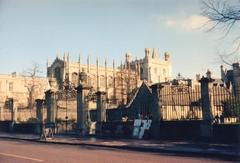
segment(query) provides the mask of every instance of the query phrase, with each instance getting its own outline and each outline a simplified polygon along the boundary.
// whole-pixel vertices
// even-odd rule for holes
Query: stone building
[[[6,107],[6,101],[8,101],[8,99],[13,99],[18,102],[18,106],[16,106],[20,108],[24,108],[28,107],[29,103],[35,104],[34,103],[36,98],[44,98],[44,91],[48,89],[48,80],[47,78],[37,77],[31,77],[15,74],[17,73],[13,73],[11,74],[1,74],[0,77],[0,108],[2,108]]]
[[[225,67],[221,66],[221,77],[222,81],[227,85],[225,86],[229,89],[232,89],[234,94],[239,96],[240,94],[240,68],[239,63],[234,63],[232,64],[232,68],[233,69],[229,70],[223,68]]]
[[[132,68],[136,67],[137,68],[140,75],[140,79],[143,80],[147,81],[150,84],[158,83],[162,82],[166,82],[171,80],[172,71],[171,62],[171,57],[169,53],[165,52],[164,54],[164,58],[162,59],[159,58],[159,55],[157,50],[155,47],[152,51],[150,48],[146,48],[145,51],[145,57],[142,59],[131,60],[131,56],[130,54],[126,54],[126,62],[130,64]]]
[[[106,92],[107,99],[109,100],[108,103],[125,104],[130,100],[133,95],[135,90],[140,84],[142,80],[144,80],[151,84],[159,82],[168,81],[171,79],[171,65],[170,54],[166,53],[164,55],[164,59],[161,61],[158,55],[157,49],[152,50],[146,47],[145,52],[145,57],[142,59],[138,59],[132,60],[131,56],[128,52],[125,57],[125,62],[120,64],[119,66],[116,66],[114,60],[110,67],[106,59],[104,66],[100,65],[97,58],[96,60],[96,64],[90,64],[90,59],[88,55],[86,64],[81,61],[80,56],[78,61],[72,62],[69,58],[69,54],[64,53],[63,58],[57,57],[52,63],[48,62],[47,71],[47,77],[55,77],[57,80],[58,86],[60,89],[64,81],[69,80],[73,85],[77,86],[79,81],[79,74],[84,71],[87,75],[87,84],[93,86],[94,91],[102,91]]]

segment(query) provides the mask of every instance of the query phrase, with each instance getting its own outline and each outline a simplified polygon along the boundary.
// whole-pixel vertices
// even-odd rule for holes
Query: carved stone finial
[[[166,61],[170,61],[170,53],[166,52],[164,54],[164,60]]]
[[[211,79],[211,72],[208,68],[206,75],[208,79]]]
[[[50,88],[52,90],[55,90],[57,86],[57,82],[55,77],[54,77],[52,73],[50,80],[49,78],[49,82]]]
[[[149,58],[150,57],[150,53],[151,49],[149,48],[145,48],[145,58]]]
[[[87,82],[87,75],[84,71],[82,72],[81,72],[79,76],[80,78],[80,80],[82,84],[86,84]]]

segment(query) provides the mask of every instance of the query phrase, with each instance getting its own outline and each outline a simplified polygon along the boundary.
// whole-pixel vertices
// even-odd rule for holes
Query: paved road
[[[118,163],[149,163],[147,162],[156,163],[164,162],[179,163],[183,162],[186,163],[192,163],[227,162],[223,160],[196,157],[178,156],[171,154],[148,153],[130,151],[105,148],[101,148],[82,146],[61,145],[51,144],[46,144],[23,141],[7,140],[0,140],[0,163],[35,163],[39,162],[56,163]]]

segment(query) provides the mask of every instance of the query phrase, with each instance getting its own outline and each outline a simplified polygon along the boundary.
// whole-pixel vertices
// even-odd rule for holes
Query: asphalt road
[[[201,157],[179,156],[172,154],[164,154],[145,152],[139,152],[107,148],[103,148],[83,146],[60,145],[54,144],[47,144],[16,140],[6,140],[0,139],[0,163],[35,163],[40,162],[49,163],[149,163],[164,163],[168,162],[173,163],[203,163],[214,162],[218,163],[226,161],[214,158]]]

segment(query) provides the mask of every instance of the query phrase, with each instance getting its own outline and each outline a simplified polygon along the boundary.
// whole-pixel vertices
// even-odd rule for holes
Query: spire
[[[131,54],[130,53],[126,53],[125,58],[126,62],[125,60],[126,64],[130,63],[131,59]]]
[[[66,53],[64,52],[63,60],[66,61],[67,59]]]
[[[70,76],[70,53],[68,51],[68,59],[67,57],[68,63],[68,73]]]
[[[123,66],[122,61],[121,59],[121,68],[120,66],[122,72],[123,69]]]
[[[79,74],[81,71],[81,55],[79,53],[78,65],[79,63],[78,67],[79,65],[78,69],[79,67]]]
[[[99,83],[99,67],[98,56],[96,62],[97,78],[97,90],[98,92],[100,87],[98,86],[100,86]]]
[[[80,79],[81,65],[81,57],[79,52],[78,65],[78,84],[80,85],[81,82]]]
[[[87,71],[89,74],[90,70],[90,56],[88,54],[87,61]]]
[[[170,53],[166,52],[164,54],[164,60],[166,61],[170,61]]]
[[[70,55],[68,51],[67,56],[67,61],[69,62]]]
[[[107,71],[107,56],[105,59],[105,87],[106,97],[108,100],[108,79],[107,81],[108,77],[107,74],[108,76]]]
[[[107,68],[107,56],[105,59],[105,68]]]
[[[114,104],[116,101],[116,86],[115,81],[116,83],[115,72],[115,61],[113,58],[113,94]]]
[[[122,59],[121,62],[121,99],[122,105],[124,103],[123,94],[124,93],[123,90],[123,70]]]
[[[56,58],[59,59],[60,59],[60,55],[58,51],[57,54]]]
[[[148,61],[150,58],[150,53],[151,49],[149,48],[145,48],[145,59]]]
[[[51,66],[50,63],[51,65],[49,57],[47,60],[47,68]]]
[[[158,59],[158,52],[156,48],[153,48],[152,58],[154,59]]]
[[[115,60],[113,58],[113,69],[115,72]]]
[[[107,80],[107,58],[105,58],[105,76]]]

